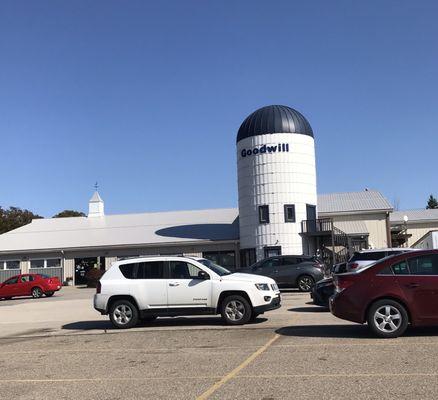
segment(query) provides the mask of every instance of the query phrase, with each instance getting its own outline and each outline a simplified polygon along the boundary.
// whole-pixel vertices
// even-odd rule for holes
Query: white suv
[[[354,252],[354,253],[348,261],[346,269],[348,273],[349,272],[359,271],[381,259],[406,252],[415,251],[418,249],[404,248],[385,248],[383,249],[371,249]]]
[[[211,314],[220,314],[226,323],[235,325],[244,324],[266,311],[279,308],[281,300],[278,287],[273,279],[262,276],[240,273],[232,273],[207,259],[187,257],[149,257],[120,261],[113,264],[100,280],[94,299],[94,308],[104,315],[108,314],[114,326],[118,328],[129,328],[135,326],[139,320],[153,320],[159,316],[169,316]]]

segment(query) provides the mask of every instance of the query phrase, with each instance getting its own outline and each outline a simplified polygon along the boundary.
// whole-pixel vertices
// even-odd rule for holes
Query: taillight
[[[352,276],[348,276],[344,275],[344,276],[335,275],[334,280],[335,288],[336,292],[340,293],[349,287],[354,284],[355,278]]]
[[[102,293],[101,292],[101,285],[100,281],[98,281],[96,287],[96,294]]]

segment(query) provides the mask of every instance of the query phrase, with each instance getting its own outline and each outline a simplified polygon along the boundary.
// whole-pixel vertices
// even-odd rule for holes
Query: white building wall
[[[64,269],[63,273],[64,279],[65,280],[68,278],[73,278],[74,281],[75,277],[75,265],[74,258],[65,258],[63,261],[63,265]]]
[[[427,234],[413,246],[412,247],[419,249],[428,249],[426,250],[434,249],[438,249],[438,231],[432,231]]]
[[[29,273],[30,265],[30,261],[28,260],[23,260],[25,261],[20,261],[20,265],[21,273],[25,274],[28,273]]]
[[[333,222],[340,221],[363,221],[369,233],[368,241],[370,246],[374,248],[387,248],[389,244],[388,244],[386,220],[386,213],[383,212],[379,213],[375,213],[343,215],[323,214],[318,215],[321,218],[328,217],[333,218]]]
[[[429,232],[433,230],[438,230],[438,222],[434,221],[435,222],[423,223],[408,223],[407,229],[407,233],[411,235],[412,235],[408,240],[408,246],[410,246],[417,242],[420,239]]]
[[[105,270],[108,270],[111,266],[112,264],[118,260],[118,257],[105,257]]]
[[[283,254],[303,254],[303,240],[300,235],[301,229],[301,221],[306,219],[306,204],[317,205],[315,154],[314,139],[310,136],[301,134],[279,133],[254,136],[240,140],[237,144],[240,241],[240,249],[251,248],[256,248],[257,260],[264,257],[264,246],[281,246]],[[284,204],[295,204],[296,223],[285,223]],[[259,223],[258,206],[269,205],[269,215],[270,221],[267,225]],[[260,154],[260,149],[262,145],[271,146],[277,146],[277,152]],[[241,151],[259,149],[259,154],[243,157]],[[284,151],[278,152],[279,144],[288,144],[288,152]]]

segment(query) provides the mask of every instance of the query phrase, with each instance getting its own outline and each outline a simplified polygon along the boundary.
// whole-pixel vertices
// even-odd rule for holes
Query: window
[[[392,266],[393,273],[397,275],[407,275],[410,273],[409,270],[408,265],[406,261],[402,261]]]
[[[412,258],[408,260],[410,272],[414,275],[438,275],[438,256],[430,255],[428,256],[424,256]]]
[[[295,265],[297,263],[297,259],[294,257],[284,257],[283,260],[283,265]]]
[[[235,252],[233,251],[219,251],[215,252],[203,252],[203,258],[205,258],[212,261],[216,264],[217,264],[229,270],[235,270],[236,261]]]
[[[281,254],[281,246],[274,246],[270,247],[266,247],[264,248],[264,252],[265,258],[282,255]]]
[[[280,266],[281,262],[282,261],[278,258],[273,258],[263,262],[260,266],[260,268],[265,269],[276,267]]]
[[[251,249],[241,249],[240,252],[241,268],[249,267],[250,266],[256,262],[256,252],[254,248],[249,248]]]
[[[61,259],[57,258],[53,259],[35,259],[31,260],[31,264],[30,267],[31,269],[52,268],[60,268],[61,266]]]
[[[138,269],[136,279],[164,279],[164,261],[157,261],[155,262],[143,262],[138,264]]]
[[[220,276],[223,276],[231,274],[231,272],[223,267],[214,263],[213,261],[207,259],[203,259],[198,261]]]
[[[269,223],[269,206],[267,205],[261,205],[263,206],[259,206],[258,211],[259,209],[259,222],[262,223]]]
[[[374,251],[370,252],[362,252],[364,253],[359,252],[355,252],[351,258],[350,258],[349,262],[362,261],[376,261],[386,257],[386,252]]]
[[[18,281],[18,276],[16,277],[11,278],[4,282],[7,285],[16,284]]]
[[[25,283],[34,281],[34,277],[30,275],[22,275],[20,281],[21,279],[21,282]]]
[[[295,205],[290,205],[284,205],[284,208],[285,222],[296,222],[295,211]]]
[[[119,266],[119,268],[125,278],[130,279],[135,279],[135,276],[137,267],[137,263],[132,263],[128,264],[123,264]]]
[[[45,260],[43,259],[39,259],[37,260],[31,260],[31,263],[30,268],[35,269],[40,268],[44,268]]]
[[[61,267],[61,259],[47,259],[46,262],[46,267],[49,268],[57,268]]]
[[[393,271],[390,266],[387,266],[381,270],[378,274],[379,275],[393,275]]]
[[[15,269],[20,269],[20,261],[6,261],[5,264],[5,269],[10,269],[8,270]]]
[[[170,261],[170,279],[198,279],[198,275],[201,270],[197,267],[191,264],[186,262],[176,261]]]
[[[164,279],[164,261],[150,261],[152,262],[133,263],[123,264],[119,266],[120,271],[121,271],[123,276],[128,279]]]

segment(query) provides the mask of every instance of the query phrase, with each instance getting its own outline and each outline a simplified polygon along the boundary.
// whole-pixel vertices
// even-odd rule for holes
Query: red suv
[[[32,295],[32,297],[37,298],[42,297],[43,294],[48,297],[52,296],[55,291],[61,290],[61,281],[56,277],[50,277],[46,275],[38,274],[22,274],[10,278],[1,284],[0,285],[0,299],[3,298],[8,299],[19,296],[28,296]]]
[[[409,323],[414,326],[438,325],[438,250],[409,252],[385,258],[358,272],[347,273],[335,276],[335,293],[330,299],[330,310],[337,317],[359,323],[367,322],[370,329],[380,337],[390,338],[402,335],[405,331]]]

